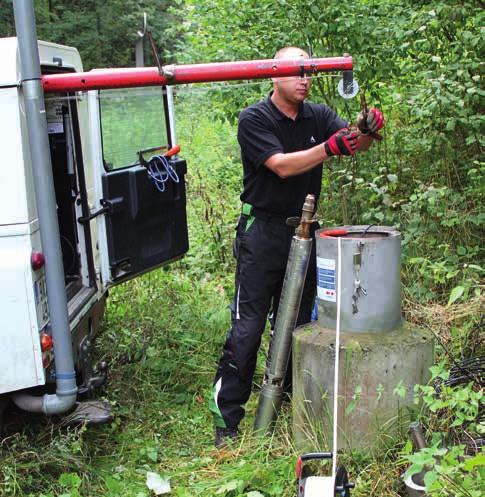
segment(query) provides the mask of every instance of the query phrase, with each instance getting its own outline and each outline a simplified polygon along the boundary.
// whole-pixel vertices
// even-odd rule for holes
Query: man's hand
[[[371,108],[368,114],[360,113],[357,118],[357,126],[360,131],[365,135],[371,134],[375,133],[384,127],[384,117],[381,111],[376,108]]]
[[[328,157],[339,155],[353,155],[358,149],[359,145],[358,138],[358,134],[356,131],[352,131],[347,128],[342,128],[342,129],[333,134],[324,144],[325,151]]]

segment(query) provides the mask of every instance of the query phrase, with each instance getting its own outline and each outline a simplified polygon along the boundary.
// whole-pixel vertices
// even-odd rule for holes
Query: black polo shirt
[[[267,159],[277,153],[288,153],[308,149],[322,143],[334,133],[348,124],[326,105],[307,102],[301,104],[296,119],[292,120],[280,111],[272,102],[270,93],[268,98],[245,109],[240,114],[238,128],[238,139],[241,149],[241,155],[243,166],[243,191],[240,197],[242,201],[267,212],[287,216],[300,215],[306,195],[312,193],[318,198],[320,194],[322,177],[322,163],[302,174],[283,179],[263,165]]]

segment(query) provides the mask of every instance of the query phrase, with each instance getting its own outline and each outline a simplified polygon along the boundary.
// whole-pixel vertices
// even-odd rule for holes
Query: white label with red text
[[[336,264],[335,260],[317,257],[317,294],[320,299],[331,302],[336,302],[336,272],[335,270]]]

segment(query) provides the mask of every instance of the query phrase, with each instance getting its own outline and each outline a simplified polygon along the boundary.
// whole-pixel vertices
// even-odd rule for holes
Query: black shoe
[[[237,427],[233,428],[222,428],[216,427],[215,432],[215,439],[214,444],[216,448],[222,448],[227,446],[228,442],[234,441],[238,436],[239,433]]]

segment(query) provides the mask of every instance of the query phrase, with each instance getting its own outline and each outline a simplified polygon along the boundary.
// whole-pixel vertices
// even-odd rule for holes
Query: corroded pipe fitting
[[[306,196],[304,204],[302,210],[302,217],[301,215],[300,223],[296,229],[295,234],[297,238],[302,239],[310,239],[310,225],[316,221],[313,217],[315,209],[315,195],[311,194]]]

